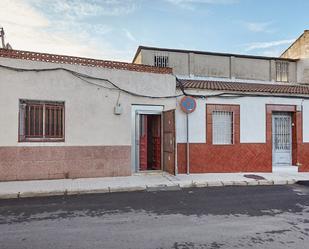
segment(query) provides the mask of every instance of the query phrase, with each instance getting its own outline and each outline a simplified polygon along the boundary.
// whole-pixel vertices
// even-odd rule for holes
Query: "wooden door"
[[[140,143],[139,150],[140,148],[139,155],[139,159],[140,163],[139,168],[140,171],[147,170],[147,166],[148,161],[147,152],[148,136],[147,131],[147,115],[140,115],[140,137],[139,139]]]
[[[156,170],[161,170],[161,117],[160,115],[156,115],[154,116],[153,117],[152,135],[153,149],[153,168]]]
[[[171,110],[163,112],[163,170],[171,174],[175,174],[175,122],[175,110]]]

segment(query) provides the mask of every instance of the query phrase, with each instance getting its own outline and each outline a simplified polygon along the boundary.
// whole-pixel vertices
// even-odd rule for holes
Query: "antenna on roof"
[[[0,35],[2,43],[2,47],[3,49],[7,49],[11,50],[12,48],[10,44],[8,43],[5,44],[5,37],[4,39],[5,33],[3,27],[1,27],[0,30]]]

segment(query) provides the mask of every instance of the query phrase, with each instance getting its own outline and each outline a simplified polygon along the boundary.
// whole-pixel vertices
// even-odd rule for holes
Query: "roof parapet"
[[[18,50],[14,50],[0,49],[0,57],[15,59],[20,59],[25,60],[45,62],[63,64],[79,65],[86,66],[107,68],[111,69],[126,70],[131,71],[152,73],[163,74],[172,74],[172,68],[164,67],[166,68],[161,68],[147,65],[143,65],[130,63],[114,61],[102,60],[80,57],[43,53],[27,51]]]

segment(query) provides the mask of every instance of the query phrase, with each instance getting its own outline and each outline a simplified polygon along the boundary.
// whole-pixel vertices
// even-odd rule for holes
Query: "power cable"
[[[289,95],[279,94],[266,94],[244,93],[237,93],[225,92],[217,94],[202,95],[200,94],[192,94],[185,92],[185,88],[180,80],[176,76],[177,87],[179,87],[183,94],[163,96],[154,96],[141,94],[127,90],[119,86],[108,79],[104,78],[96,77],[81,73],[76,71],[61,67],[49,68],[37,69],[33,69],[20,68],[2,65],[0,63],[0,67],[5,69],[14,71],[19,72],[40,72],[57,71],[61,70],[69,73],[75,77],[89,84],[104,88],[110,90],[118,90],[133,96],[140,97],[155,99],[168,99],[175,98],[183,96],[190,96],[196,98],[210,98],[214,97],[229,98],[252,97],[269,97],[290,98],[294,98],[309,99],[309,96],[297,95],[292,95],[294,96]],[[86,79],[97,80],[107,82],[114,87],[109,87],[96,83],[92,82]]]

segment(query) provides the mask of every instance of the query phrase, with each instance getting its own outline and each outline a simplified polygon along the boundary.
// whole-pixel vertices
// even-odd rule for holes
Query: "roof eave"
[[[207,91],[210,92],[224,93],[234,95],[244,95],[244,94],[248,96],[259,96],[272,97],[270,96],[279,97],[295,97],[299,98],[300,97],[309,98],[309,93],[308,95],[304,94],[286,93],[282,93],[264,92],[259,92],[241,91],[222,90],[218,90],[199,88],[195,88],[185,87],[185,90]]]

